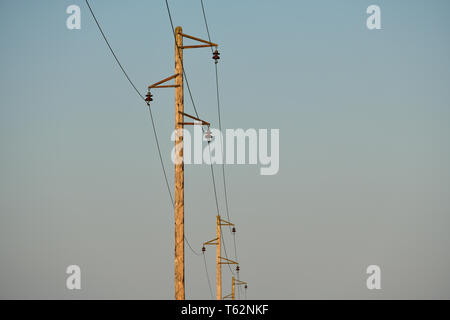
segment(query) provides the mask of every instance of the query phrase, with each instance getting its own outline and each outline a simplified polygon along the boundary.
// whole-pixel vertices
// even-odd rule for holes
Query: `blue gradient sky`
[[[241,279],[249,282],[248,298],[450,298],[449,256],[450,198],[450,1],[367,1],[363,0],[281,1],[256,0],[236,1],[205,0],[212,39],[220,44],[221,58],[219,66],[222,106],[222,121],[225,128],[280,128],[280,172],[274,176],[260,176],[258,166],[226,166],[231,219],[238,227],[238,254],[241,265]],[[0,1],[0,153],[0,298],[140,298],[167,299],[173,297],[173,214],[160,167],[148,113],[115,64],[83,1]],[[173,40],[164,1],[149,0],[121,1],[91,0],[92,6],[119,58],[140,90],[173,73]],[[208,166],[187,166],[185,179],[186,231],[191,243],[199,250],[202,242],[214,238],[216,212]],[[217,126],[213,64],[209,48],[185,52],[185,66],[200,116]],[[155,94],[154,113],[171,184],[174,176],[170,158],[174,111],[173,92],[160,90]],[[199,1],[171,0],[174,23],[183,26],[185,33],[207,38]],[[186,294],[188,298],[210,298],[202,260],[186,251]],[[65,290],[66,266],[77,263],[82,269],[82,291],[76,292]],[[382,268],[382,290],[374,292],[365,289],[366,266],[376,264]],[[382,30],[369,31],[366,27],[366,8],[373,3],[381,7]],[[65,9],[71,4],[81,5],[81,30],[67,30]],[[213,250],[206,252],[212,282],[215,275]],[[224,269],[224,295],[230,290],[231,275]],[[220,209],[224,215],[223,188],[218,182]],[[186,112],[193,113],[191,103],[186,99]],[[230,236],[226,246],[233,252]]]

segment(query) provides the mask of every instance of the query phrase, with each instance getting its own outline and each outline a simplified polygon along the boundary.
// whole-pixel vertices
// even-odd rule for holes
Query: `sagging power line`
[[[146,99],[139,91],[134,83],[129,76],[109,42],[99,22],[88,1],[89,0],[85,0],[86,3],[99,31],[108,47],[115,60],[119,66],[124,75],[132,87],[141,99],[145,101]],[[172,194],[168,180],[166,171],[162,156],[157,132],[152,110],[148,108],[153,131],[157,148],[159,158],[165,181],[169,196],[171,201],[172,207],[174,207],[174,202]],[[192,252],[192,253],[199,257],[201,254],[194,250],[187,238],[186,234],[185,239],[188,246]]]
[[[213,47],[215,46],[210,46],[214,61],[215,69],[216,87],[217,107],[218,109],[219,125],[221,131],[220,109],[219,86],[217,64],[220,58],[220,54],[217,49],[217,45],[214,52]],[[201,1],[203,15],[208,35],[209,42],[195,37],[190,38],[194,40],[199,40],[207,45],[194,46],[195,48],[204,47],[208,47],[208,45],[212,43],[203,2]],[[165,0],[168,16],[173,33],[176,45],[176,55],[180,55],[180,48],[177,44],[176,37],[172,16],[169,5],[168,0]],[[217,191],[213,166],[212,162],[210,161],[211,176],[212,180],[217,213],[219,214],[219,208]],[[194,101],[192,92],[190,88],[186,72],[182,63],[182,67],[184,78],[185,78],[191,102],[193,106],[195,114],[199,117],[195,102]],[[229,218],[228,199],[226,186],[224,165],[222,165],[222,173],[226,204],[227,217]],[[235,252],[235,258],[237,262],[237,248],[235,234],[232,232]],[[225,242],[223,239],[223,233],[221,233],[223,242],[221,241],[224,250],[225,256],[228,260],[228,255]],[[237,267],[236,275],[228,263],[229,269],[231,273],[239,278],[239,267]],[[209,149],[211,156],[211,150],[208,145]],[[209,277],[208,282],[209,284]]]
[[[184,232],[184,169],[182,147],[180,155],[181,163],[175,165],[175,198],[173,197],[165,168],[158,137],[155,122],[151,108],[150,103],[154,99],[149,89],[164,88],[175,88],[176,102],[176,121],[175,125],[176,129],[181,129],[186,125],[197,125],[197,122],[183,122],[185,116],[194,120],[199,121],[201,126],[207,126],[206,139],[209,145],[211,138],[210,123],[200,119],[194,100],[183,63],[182,53],[184,49],[204,48],[210,47],[213,54],[213,58],[215,63],[216,77],[216,90],[219,121],[219,127],[221,130],[219,93],[217,63],[220,58],[220,54],[217,49],[218,44],[211,42],[203,2],[201,1],[203,13],[208,34],[208,41],[182,33],[181,27],[174,28],[169,6],[168,1],[165,0],[170,21],[175,41],[175,50],[176,74],[149,86],[147,95],[145,97],[141,94],[118,58],[99,23],[88,1],[89,0],[85,0],[91,14],[102,36],[115,60],[126,78],[141,99],[145,101],[148,107],[160,162],[172,206],[175,212],[175,299],[185,299],[184,276],[184,241],[196,256],[202,255],[194,250],[190,244]],[[190,115],[184,112],[183,80],[185,80],[196,117]],[[237,264],[237,262],[228,258],[228,256],[222,232],[220,232],[219,243],[224,246],[225,257],[221,257],[221,264]],[[213,183],[217,214],[219,214],[219,206],[213,167],[211,162],[211,172]],[[224,166],[222,168],[227,217],[229,218],[228,200],[226,187]],[[183,46],[183,38],[187,38],[202,43],[197,45],[189,45]],[[212,294],[205,256],[203,253],[205,269],[209,287]],[[175,142],[175,147],[182,145],[182,136],[178,135]],[[234,243],[236,261],[237,256],[235,232],[232,231]],[[176,84],[170,85],[163,84],[174,79]],[[236,270],[239,277],[239,265]],[[234,272],[230,269],[234,279]],[[220,223],[218,228],[221,229]]]

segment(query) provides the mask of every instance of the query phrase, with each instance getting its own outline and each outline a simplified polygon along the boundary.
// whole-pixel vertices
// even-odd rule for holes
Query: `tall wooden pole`
[[[175,30],[175,36],[176,40],[175,49],[175,74],[179,74],[175,79],[175,85],[180,85],[175,88],[175,128],[177,132],[175,144],[175,156],[176,160],[175,169],[175,300],[185,300],[184,257],[184,172],[183,149],[183,115],[179,112],[184,112],[183,79],[183,42],[182,29],[179,25]]]
[[[217,261],[216,259],[217,265],[217,271],[216,269],[217,277],[217,300],[221,300],[222,298],[222,290],[221,269],[221,258],[220,260],[221,254],[221,222],[220,215],[218,215],[217,218],[217,252]]]
[[[232,300],[235,300],[235,279],[233,275],[232,278]]]

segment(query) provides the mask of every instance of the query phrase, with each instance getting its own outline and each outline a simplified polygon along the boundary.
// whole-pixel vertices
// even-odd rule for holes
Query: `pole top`
[[[182,33],[182,27],[181,26],[177,26],[175,29],[175,33]]]

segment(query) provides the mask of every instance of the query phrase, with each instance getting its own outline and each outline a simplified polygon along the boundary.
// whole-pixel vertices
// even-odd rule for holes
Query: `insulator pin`
[[[211,142],[212,138],[212,136],[209,126],[208,129],[205,134],[205,139],[209,142],[207,143]]]
[[[146,95],[145,101],[148,103],[151,101],[153,101],[152,97],[154,96],[152,95],[149,91]]]
[[[217,64],[219,59],[220,59],[220,52],[219,54],[218,50],[215,50],[213,53],[213,59],[214,59],[216,64]]]

